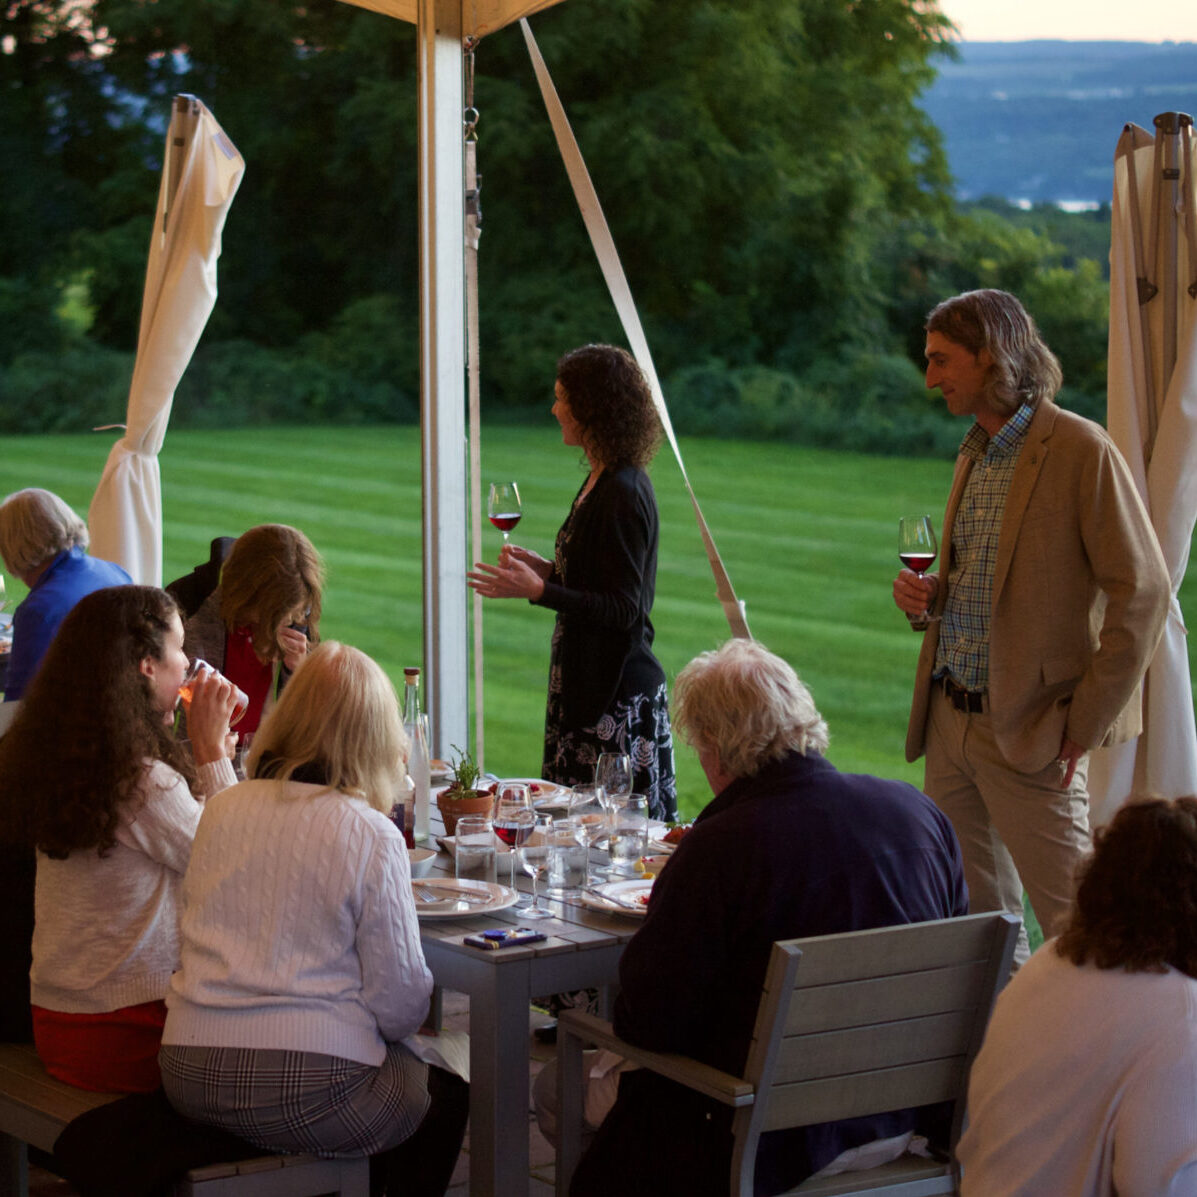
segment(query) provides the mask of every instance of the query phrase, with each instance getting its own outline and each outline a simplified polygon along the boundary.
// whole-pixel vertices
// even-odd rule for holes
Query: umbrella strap
[[[587,231],[632,352],[648,381],[658,416],[682,474],[716,584],[716,591],[733,637],[751,639],[743,602],[737,598],[687,474],[646,339],[616,248],[588,171],[556,90],[526,18],[520,23],[558,146]]]
[[[481,224],[480,185],[476,161],[478,112],[473,106],[473,66],[474,40],[465,42],[466,107],[464,117],[465,181],[465,270],[466,298],[471,548],[473,562],[482,559],[480,443],[480,370],[478,280],[478,251]],[[474,755],[480,769],[484,769],[483,614],[482,597],[472,590],[474,714]]]

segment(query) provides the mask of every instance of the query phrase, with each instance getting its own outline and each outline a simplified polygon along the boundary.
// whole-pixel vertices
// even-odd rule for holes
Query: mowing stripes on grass
[[[940,522],[951,476],[951,462],[876,458],[772,443],[689,440],[682,444],[688,471],[755,636],[794,665],[811,688],[832,730],[831,758],[840,768],[921,781],[922,767],[904,762],[903,747],[918,641],[892,603],[898,516],[923,509]],[[209,539],[267,521],[302,527],[325,556],[329,575],[322,632],[368,651],[398,681],[404,665],[421,663],[422,641],[420,442],[418,428],[389,426],[376,428],[279,428],[170,432],[161,457],[167,581],[207,559]],[[531,775],[539,771],[551,614],[522,602],[488,603],[484,619],[485,649],[486,765],[504,775]],[[728,636],[687,495],[668,452],[659,455],[652,472],[661,511],[661,539],[654,620],[658,653],[670,678],[696,653],[720,644]],[[551,557],[554,537],[584,476],[576,450],[565,448],[547,419],[542,427],[489,427],[484,435],[482,480],[517,478],[525,503],[516,541]],[[48,486],[85,514],[107,456],[110,435],[6,438],[0,469],[0,495],[29,485]],[[705,803],[709,791],[691,751],[678,745],[679,789],[683,809],[692,815]],[[502,537],[486,525],[483,556],[493,561]],[[1185,581],[1180,602],[1190,606],[1197,581]],[[10,599],[19,601],[24,588],[9,578]]]

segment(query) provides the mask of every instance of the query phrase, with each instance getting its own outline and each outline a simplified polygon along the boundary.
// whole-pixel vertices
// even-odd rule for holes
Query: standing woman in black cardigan
[[[589,471],[557,536],[553,562],[517,545],[504,545],[497,566],[479,563],[469,575],[471,587],[487,598],[521,597],[558,612],[552,640],[546,719],[543,776],[565,786],[591,781],[600,752],[624,752],[632,759],[634,791],[648,795],[654,817],[672,819],[676,813],[676,791],[665,673],[652,651],[654,632],[650,616],[654,596],[658,540],[658,514],[652,485],[645,471],[659,444],[661,431],[648,384],[631,354],[612,345],[588,345],[568,353],[558,361],[553,413],[561,426],[563,443],[583,449]]]

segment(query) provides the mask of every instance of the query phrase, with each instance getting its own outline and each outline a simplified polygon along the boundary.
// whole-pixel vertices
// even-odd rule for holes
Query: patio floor
[[[529,1197],[552,1197],[554,1181],[554,1151],[540,1133],[530,1109],[529,1112],[530,1154],[530,1174]],[[77,1189],[43,1169],[31,1166],[29,1192],[31,1197],[78,1197]],[[468,1027],[469,998],[447,991],[444,996],[444,1023],[447,1028],[466,1031]],[[533,1029],[547,1021],[547,1016],[535,1010],[529,1010],[529,1031],[532,1059],[530,1076],[535,1077],[546,1061],[555,1056],[555,1047],[539,1043],[532,1034]],[[452,1197],[468,1197],[469,1165],[469,1129],[448,1193]]]

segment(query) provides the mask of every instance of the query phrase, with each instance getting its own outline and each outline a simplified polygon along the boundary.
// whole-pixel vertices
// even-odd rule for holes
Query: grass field
[[[918,640],[891,603],[890,584],[896,569],[896,518],[908,510],[941,513],[952,471],[950,462],[875,458],[779,444],[695,440],[682,443],[690,477],[756,637],[797,666],[832,728],[831,759],[841,768],[921,781],[921,766],[905,764],[903,741]],[[161,456],[165,525],[165,579],[170,580],[207,558],[209,539],[265,522],[287,522],[302,528],[322,552],[329,567],[322,635],[355,644],[378,659],[401,684],[401,668],[421,660],[420,456],[416,427],[172,431]],[[491,602],[485,612],[486,767],[503,775],[535,775],[539,769],[551,613],[521,602]],[[665,448],[652,469],[663,525],[654,616],[657,651],[670,678],[695,654],[720,643],[728,635],[689,502],[676,466]],[[483,445],[483,478],[519,480],[525,513],[514,539],[547,555],[582,475],[574,450],[562,447],[547,415],[543,428],[489,428]],[[6,439],[0,467],[0,495],[30,484],[53,489],[85,514],[112,441],[104,434]],[[678,746],[679,792],[683,809],[694,814],[710,795],[692,752]],[[493,560],[502,538],[488,527],[486,557]],[[9,578],[12,600],[24,592]]]

